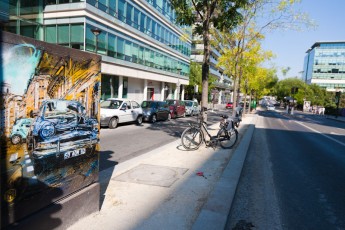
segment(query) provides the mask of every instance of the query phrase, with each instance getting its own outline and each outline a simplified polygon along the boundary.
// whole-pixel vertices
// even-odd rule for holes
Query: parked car
[[[49,170],[79,156],[93,156],[95,152],[95,147],[99,140],[98,136],[99,132],[98,123],[96,119],[88,117],[82,104],[77,101],[52,99],[53,100],[44,100],[35,120],[31,126],[30,139],[28,135],[28,140],[32,150],[32,156],[34,165],[35,175],[40,174],[41,172]]]
[[[158,120],[170,120],[171,118],[169,107],[166,102],[162,101],[143,101],[141,105],[141,106],[143,110],[143,120],[145,121],[149,121],[153,123],[154,123]]]
[[[240,106],[243,108],[244,108],[244,102],[240,102],[239,105]],[[249,102],[246,102],[246,108],[249,108]]]
[[[166,102],[168,105],[170,110],[171,118],[184,117],[186,116],[186,110],[184,101],[179,100],[175,99],[170,99],[166,100]]]
[[[230,102],[226,103],[226,104],[225,108],[228,109],[232,109],[233,107],[233,102]]]
[[[266,107],[267,110],[275,110],[275,106],[272,104],[268,104]]]
[[[198,115],[200,112],[199,106],[197,101],[189,100],[185,100],[184,103],[185,103],[186,115],[191,116]]]
[[[10,134],[11,143],[15,145],[23,142],[27,137],[29,130],[30,127],[33,120],[32,118],[22,118],[16,120],[12,128],[12,130]]]
[[[105,126],[111,128],[111,129],[116,128],[119,123],[135,122],[139,125],[142,124],[143,115],[143,111],[139,103],[133,100],[113,98],[110,98],[100,103],[100,115],[101,119],[100,120],[101,126]]]

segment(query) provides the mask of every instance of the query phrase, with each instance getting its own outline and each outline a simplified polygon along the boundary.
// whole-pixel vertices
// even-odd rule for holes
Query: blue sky
[[[303,31],[276,31],[266,34],[266,38],[262,45],[265,50],[271,50],[276,56],[276,58],[270,61],[277,67],[279,79],[285,79],[280,70],[282,68],[291,67],[285,78],[290,77],[300,77],[303,70],[304,59],[306,52],[315,42],[322,41],[345,41],[345,25],[344,27],[345,19],[345,0],[302,0],[296,7],[309,15],[309,18],[313,19],[318,26],[314,29],[303,29]]]

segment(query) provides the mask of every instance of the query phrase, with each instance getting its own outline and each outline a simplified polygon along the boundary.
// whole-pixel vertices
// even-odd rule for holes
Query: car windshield
[[[172,100],[168,100],[165,102],[169,105],[173,105],[176,104],[176,101]]]
[[[100,107],[103,108],[114,109],[118,109],[122,103],[124,101],[118,100],[107,100],[102,102],[101,101]]]
[[[155,103],[151,101],[143,101],[141,105],[142,108],[154,108],[156,103]]]
[[[68,101],[59,100],[55,101],[50,101],[45,105],[44,116],[47,117],[51,117],[59,115],[64,115],[68,113],[71,114],[78,113],[78,110],[77,105],[75,105],[72,101]]]
[[[188,106],[192,106],[193,104],[193,102],[191,101],[185,101],[185,105]]]

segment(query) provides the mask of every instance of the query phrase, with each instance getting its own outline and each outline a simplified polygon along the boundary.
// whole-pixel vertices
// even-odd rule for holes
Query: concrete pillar
[[[223,91],[222,89],[220,92],[219,90],[218,104],[221,104],[222,103],[222,99]]]
[[[144,95],[143,96],[144,100],[147,100],[147,88],[148,84],[147,79],[144,79],[144,88],[143,93]]]
[[[185,89],[183,84],[182,86],[181,84],[182,89],[181,98],[181,100],[184,100]]]
[[[119,80],[118,93],[118,98],[123,98],[123,76],[119,76]]]
[[[164,100],[165,88],[165,83],[163,82],[161,82],[161,96],[160,100],[163,101]]]

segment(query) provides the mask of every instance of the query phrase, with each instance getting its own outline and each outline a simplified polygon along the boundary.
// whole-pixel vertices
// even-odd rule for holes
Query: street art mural
[[[46,43],[3,32],[1,37],[0,110],[1,196],[1,226],[7,226],[44,207],[98,180],[99,138],[99,110],[100,74],[100,56]]]

